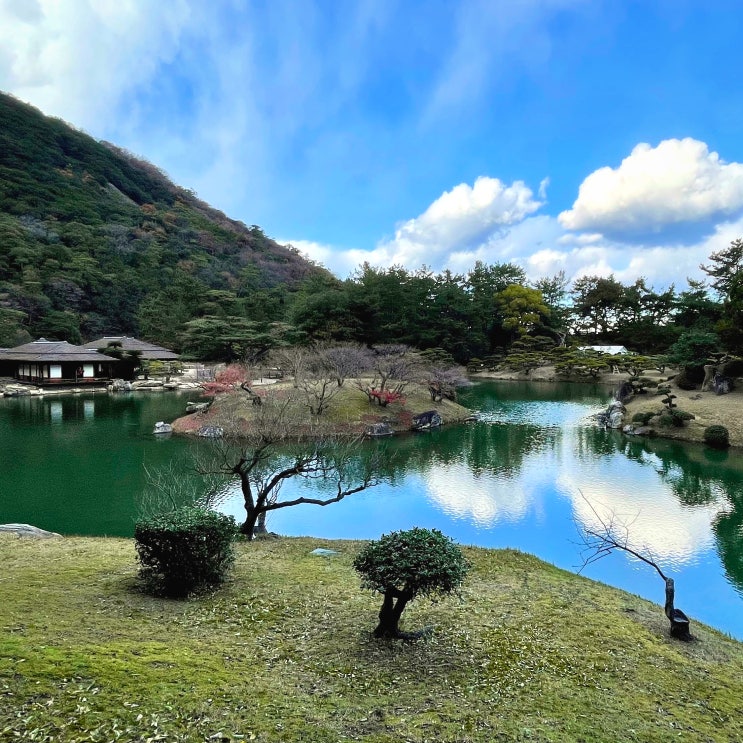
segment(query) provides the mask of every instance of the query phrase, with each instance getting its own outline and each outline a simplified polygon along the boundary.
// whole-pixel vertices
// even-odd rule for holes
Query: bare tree
[[[457,388],[469,385],[469,382],[461,367],[457,366],[450,366],[434,365],[424,371],[424,379],[430,395],[433,402],[440,401],[445,398],[451,400],[456,401],[457,397]]]
[[[370,402],[376,400],[379,405],[384,406],[402,398],[403,392],[408,385],[416,379],[420,366],[420,359],[408,346],[401,344],[386,344],[373,347],[373,353],[371,366],[372,378],[357,379],[356,386],[366,394]]]
[[[317,350],[326,368],[335,375],[337,386],[342,387],[346,379],[359,377],[370,368],[372,359],[371,352],[363,346],[351,343],[329,346],[318,346]]]
[[[237,416],[223,424],[225,436],[210,443],[197,455],[197,471],[204,476],[219,474],[240,483],[246,517],[239,530],[250,539],[265,530],[265,516],[272,511],[301,504],[327,505],[378,484],[374,459],[360,457],[357,442],[328,436],[315,437],[316,432],[300,413],[303,403],[290,394],[283,397],[271,395],[254,412],[249,422]],[[293,478],[321,481],[333,490],[326,496],[304,496],[282,499],[282,486]]]
[[[661,569],[648,548],[636,548],[630,544],[629,525],[617,519],[616,514],[612,513],[607,521],[603,518],[581,491],[581,496],[590,508],[599,526],[593,529],[585,524],[578,524],[583,546],[582,552],[583,560],[578,572],[581,572],[584,568],[617,550],[625,552],[655,569],[665,584],[665,613],[670,623],[670,635],[685,642],[693,639],[689,630],[689,619],[682,611],[674,607],[675,587],[673,579],[666,576]]]
[[[294,386],[298,387],[303,379],[309,357],[312,355],[312,351],[309,347],[303,346],[292,346],[276,350],[272,355],[272,360],[276,365],[292,377]]]

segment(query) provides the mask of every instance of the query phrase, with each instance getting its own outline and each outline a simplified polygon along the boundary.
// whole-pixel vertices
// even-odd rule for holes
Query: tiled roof
[[[44,338],[9,349],[0,350],[0,360],[41,362],[62,361],[85,362],[99,362],[103,359],[101,354],[86,347],[75,346],[65,341],[49,341]]]

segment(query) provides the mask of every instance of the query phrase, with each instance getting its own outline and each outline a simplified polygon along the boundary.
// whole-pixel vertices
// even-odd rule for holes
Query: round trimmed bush
[[[454,592],[464,579],[469,569],[469,564],[461,550],[453,541],[438,530],[415,527],[409,530],[387,534],[363,547],[354,560],[353,566],[362,577],[362,587],[384,594],[384,601],[379,616],[379,624],[373,633],[377,637],[414,639],[422,634],[401,632],[398,623],[406,604],[418,596],[446,595]]]
[[[238,527],[233,517],[199,507],[187,506],[151,519],[139,521],[135,527],[135,545],[141,566],[139,577],[146,591],[153,594],[175,598],[182,598],[222,583],[234,561],[233,545],[238,533]]]
[[[703,436],[706,444],[716,449],[724,449],[729,447],[729,432],[727,428],[721,425],[712,425],[705,428]]]
[[[649,422],[656,414],[655,412],[647,411],[645,412],[637,412],[633,415],[632,420],[633,423],[638,423],[643,426],[647,426]]]

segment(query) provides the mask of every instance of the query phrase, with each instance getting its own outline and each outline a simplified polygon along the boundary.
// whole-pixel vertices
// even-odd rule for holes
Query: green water
[[[589,417],[605,407],[610,395],[605,388],[577,385],[486,383],[464,390],[461,401],[480,412],[481,422],[367,444],[367,450],[385,446],[383,483],[326,508],[304,506],[273,512],[268,527],[281,534],[337,538],[369,539],[391,530],[420,526],[438,528],[462,544],[522,549],[570,571],[580,567],[579,525],[596,526],[593,508],[626,524],[632,544],[649,554],[677,581],[677,605],[692,616],[743,639],[743,460],[739,451],[716,452],[701,446],[635,439],[595,427]],[[169,421],[183,413],[188,395],[138,393],[134,394],[0,399],[0,523],[23,522],[66,534],[131,536],[147,481],[146,470],[159,471],[175,460],[180,479],[192,477],[191,441],[151,435],[156,420]],[[655,571],[621,552],[588,567],[584,574],[662,603],[664,589]],[[238,490],[228,490],[221,507],[239,519],[243,516]],[[321,489],[319,482],[287,482],[284,496]]]
[[[97,393],[81,395],[7,398],[0,400],[0,523],[30,523],[45,529],[67,534],[132,536],[139,499],[146,487],[146,468],[157,469],[183,454],[186,443],[176,438],[154,437],[152,433],[155,422],[183,414],[188,396],[175,393],[126,393],[113,395]]]

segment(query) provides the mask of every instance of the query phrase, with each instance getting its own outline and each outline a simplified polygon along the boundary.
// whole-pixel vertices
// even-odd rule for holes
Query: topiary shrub
[[[739,377],[743,377],[743,359],[735,358],[727,361],[722,364],[719,369],[719,372],[722,376],[734,378]]]
[[[721,425],[712,425],[705,428],[703,435],[705,443],[715,449],[725,449],[729,447],[729,432],[727,428]]]
[[[674,426],[674,417],[669,413],[663,413],[660,414],[657,421],[660,426],[665,427],[670,427]]]
[[[703,371],[700,373],[698,369],[683,369],[674,377],[674,381],[678,388],[687,391],[689,391],[697,389],[703,380]]]
[[[401,632],[398,625],[402,613],[407,603],[420,595],[450,594],[463,582],[470,565],[458,546],[436,529],[414,528],[410,530],[390,533],[366,545],[356,557],[353,564],[362,577],[362,587],[381,593],[385,596],[379,615],[379,623],[374,632],[375,637],[411,640],[421,636],[423,632],[413,633]]]
[[[695,419],[694,415],[685,411],[676,409],[670,412],[674,420],[674,426],[679,427],[683,427],[687,421]]]
[[[657,414],[654,412],[647,411],[645,412],[638,412],[633,415],[632,420],[633,423],[638,423],[644,426],[648,425],[649,421]]]
[[[139,577],[145,591],[154,595],[182,598],[222,583],[234,561],[233,544],[238,533],[238,528],[234,518],[204,508],[188,506],[167,514],[137,522],[135,529],[135,544],[141,567]]]

